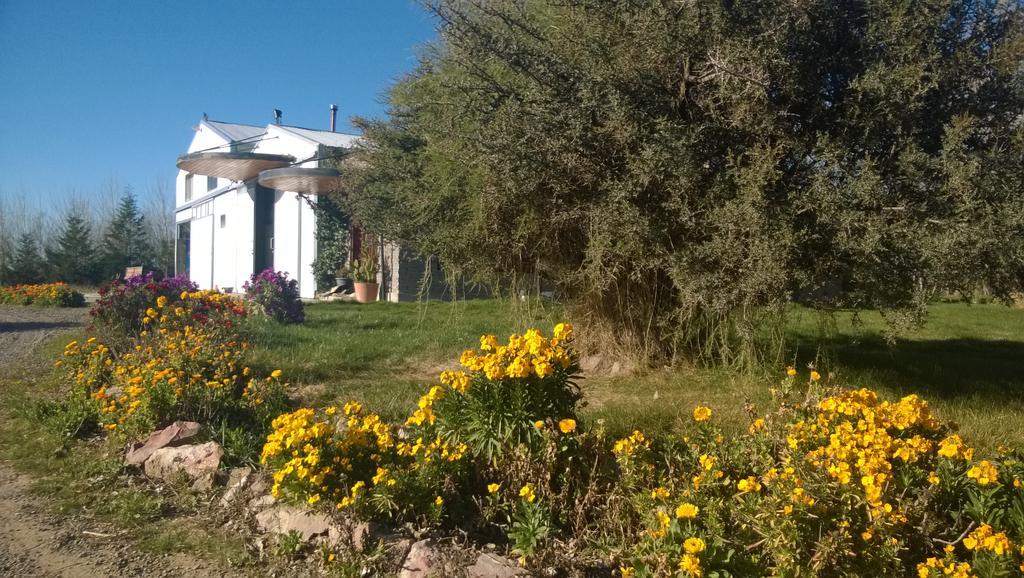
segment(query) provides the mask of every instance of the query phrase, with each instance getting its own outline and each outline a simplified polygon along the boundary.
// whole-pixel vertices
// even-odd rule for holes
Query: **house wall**
[[[216,147],[222,147],[214,150],[227,152],[229,141],[218,134],[209,127],[200,122],[187,151],[189,153],[210,149]],[[175,205],[180,206],[190,201],[185,201],[185,190],[186,172],[179,170],[176,179],[176,186]],[[193,175],[193,201],[208,192],[207,175]],[[229,179],[217,179],[217,187],[229,185]]]
[[[274,270],[285,272],[298,281],[300,295],[304,298],[315,298],[316,285],[312,266],[316,256],[315,232],[316,228],[315,213],[306,200],[294,192],[278,191],[275,196],[274,211]],[[257,153],[280,154],[291,155],[300,160],[315,157],[319,146],[273,126],[268,126],[266,137],[259,142],[253,150]],[[296,166],[317,167],[317,161],[310,161]],[[315,201],[315,196],[309,199]]]
[[[246,186],[240,186],[233,191],[214,198],[214,263],[213,286],[226,290],[230,288],[233,292],[239,292],[252,273],[254,256],[253,246],[254,204]]]
[[[315,282],[312,265],[316,256],[315,235],[315,215],[307,200],[292,192],[276,191],[274,207],[274,270],[286,272],[299,282],[300,297],[311,298],[315,297]]]
[[[189,277],[202,289],[216,288],[238,292],[253,272],[253,238],[254,204],[246,186],[241,185],[214,198],[178,212],[176,222],[190,220],[191,248],[189,259]]]
[[[191,246],[189,261],[189,277],[202,289],[213,288],[213,266],[214,260],[213,251],[214,219],[211,212],[202,217],[193,217],[190,224]]]
[[[196,202],[210,191],[206,176],[194,174],[192,182],[192,199],[185,201],[185,171],[179,171],[176,183],[176,223],[191,221],[190,234],[189,276],[201,287],[240,290],[253,271],[255,203],[245,184],[238,183],[235,189],[227,191],[208,201]],[[306,199],[293,192],[275,191],[273,206],[273,269],[287,273],[299,283],[300,295],[305,298],[315,298],[316,283],[312,266],[317,253],[315,212]],[[271,124],[267,129],[267,135],[252,146],[252,153],[289,154],[299,160],[314,158],[320,149],[319,144]],[[210,149],[227,151],[229,142],[204,123],[199,123],[187,152],[196,152]],[[316,167],[319,161],[311,160],[297,166]],[[218,179],[217,186],[224,187],[232,184],[226,179]],[[315,203],[315,196],[308,199]],[[181,208],[191,203],[191,207]]]

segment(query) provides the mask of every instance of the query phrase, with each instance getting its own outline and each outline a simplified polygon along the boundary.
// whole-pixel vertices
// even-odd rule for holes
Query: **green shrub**
[[[1024,216],[1019,192],[1024,186],[1024,149],[1019,120],[1024,101],[1019,64],[1024,57],[1021,3],[928,0],[906,3],[768,0],[755,2],[472,2],[439,0],[427,3],[440,22],[439,37],[415,70],[391,88],[388,119],[360,121],[363,138],[347,174],[346,199],[356,221],[422,255],[435,255],[449,269],[497,284],[549,285],[589,319],[628,337],[656,356],[683,353],[709,362],[773,367],[782,332],[765,334],[792,300],[820,308],[853,307],[917,313],[886,318],[895,323],[920,322],[923,305],[934,290],[973,290],[982,283],[1003,301],[1020,288],[1024,274]]]

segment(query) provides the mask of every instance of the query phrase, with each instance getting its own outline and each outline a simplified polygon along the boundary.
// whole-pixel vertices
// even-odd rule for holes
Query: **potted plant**
[[[335,287],[346,287],[352,283],[352,278],[348,268],[344,266],[339,266],[335,272]]]
[[[364,252],[361,259],[353,261],[351,269],[351,273],[355,291],[356,301],[360,303],[368,303],[377,301],[378,297],[379,285],[377,281],[378,267],[374,255]]]

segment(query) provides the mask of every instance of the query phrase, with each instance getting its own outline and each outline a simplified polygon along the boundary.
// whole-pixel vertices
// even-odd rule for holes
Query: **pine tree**
[[[152,251],[145,224],[145,220],[138,207],[134,194],[127,190],[111,222],[108,226],[103,240],[102,251],[103,274],[107,277],[123,275],[125,268],[133,266],[151,266],[153,258]]]
[[[45,249],[47,262],[54,277],[59,280],[71,283],[87,283],[95,281],[96,271],[96,261],[95,250],[92,244],[89,226],[84,219],[74,214],[69,214],[66,218],[62,229],[54,247]]]
[[[23,284],[38,283],[43,281],[42,271],[45,264],[41,258],[36,240],[30,233],[23,233],[18,239],[13,256],[5,270],[5,280],[12,284]]]

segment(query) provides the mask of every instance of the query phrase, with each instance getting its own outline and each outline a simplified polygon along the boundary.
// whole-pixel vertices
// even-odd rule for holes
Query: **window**
[[[213,201],[209,201],[192,207],[192,216],[193,220],[197,220],[206,216],[212,216]]]
[[[193,197],[192,182],[193,184],[193,176],[190,172],[185,175],[185,180],[184,201],[191,201]]]
[[[207,191],[211,191],[217,188],[218,184],[218,177],[207,176]]]
[[[224,214],[220,215],[220,225],[221,229],[226,227],[226,216],[227,215]]]

